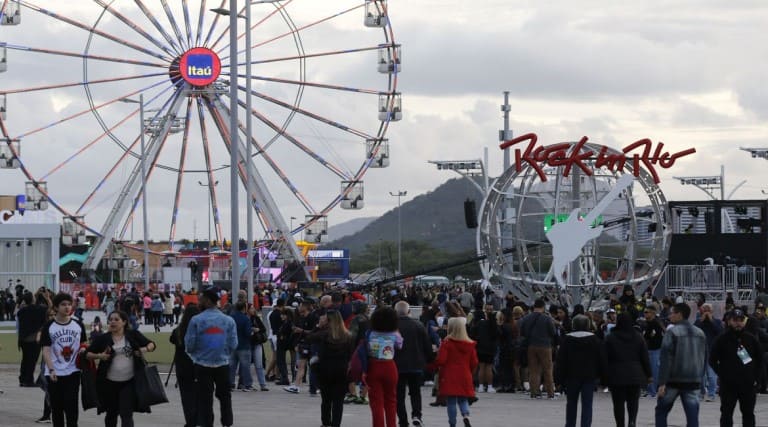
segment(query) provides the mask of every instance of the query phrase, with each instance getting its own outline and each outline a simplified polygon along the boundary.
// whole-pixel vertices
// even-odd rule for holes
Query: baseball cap
[[[735,309],[731,311],[729,315],[730,318],[744,318],[746,317],[744,312],[740,309]]]
[[[216,302],[220,299],[220,298],[219,294],[221,290],[216,287],[211,286],[204,289],[201,294],[215,303]]]

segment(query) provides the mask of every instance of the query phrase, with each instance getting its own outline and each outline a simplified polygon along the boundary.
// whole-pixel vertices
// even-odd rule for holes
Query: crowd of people
[[[44,386],[44,415],[36,421],[76,426],[82,359],[95,363],[95,385],[99,392],[98,413],[105,413],[105,426],[133,426],[133,413],[149,410],[137,404],[134,376],[146,352],[154,351],[158,345],[137,331],[141,318],[174,326],[169,342],[175,347],[174,364],[186,426],[212,426],[214,397],[219,401],[222,426],[234,425],[231,392],[270,391],[270,383],[283,389],[279,392],[319,394],[322,426],[341,426],[345,403],[369,404],[373,427],[423,426],[422,386],[431,386],[435,400],[429,405],[446,407],[448,424],[471,426],[470,405],[484,393],[524,393],[534,399],[566,397],[566,426],[576,426],[580,400],[580,426],[591,426],[594,392],[610,392],[617,426],[636,426],[640,397],[656,398],[655,424],[662,427],[678,395],[690,426],[697,426],[699,403],[721,400],[721,425],[731,425],[735,407],[738,403],[745,426],[755,425],[754,409],[757,393],[766,393],[768,340],[767,293],[761,291],[752,307],[737,307],[729,300],[723,316],[715,316],[713,306],[700,298],[695,306],[670,298],[637,297],[629,286],[600,309],[567,307],[539,298],[531,305],[488,288],[470,286],[382,291],[378,302],[374,290],[333,288],[314,299],[294,289],[265,288],[251,301],[243,290],[233,298],[212,287],[198,292],[141,295],[128,290],[102,296],[106,325],[93,321],[89,331],[75,315],[78,297],[41,288],[34,293],[22,291],[14,311],[22,356],[19,386]],[[41,375],[35,380],[34,372],[42,353]],[[422,307],[419,317],[410,312],[413,306]],[[260,306],[269,306],[262,318]]]

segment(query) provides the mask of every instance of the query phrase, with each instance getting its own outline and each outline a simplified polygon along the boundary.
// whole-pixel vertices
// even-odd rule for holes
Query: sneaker
[[[471,424],[469,418],[463,418],[464,427],[471,427]]]
[[[713,396],[708,396],[705,398],[705,402],[713,402],[715,401],[715,397]]]
[[[238,390],[242,392],[252,392],[256,391],[256,389],[250,386],[246,386],[248,387],[240,387]]]
[[[367,405],[369,404],[369,400],[365,397],[357,397],[354,403],[363,405]]]
[[[496,391],[492,385],[489,385],[486,389],[485,391],[488,393],[496,393]]]
[[[482,386],[478,386],[476,391],[477,393],[481,393],[485,391],[484,390]]]
[[[358,397],[358,396],[353,395],[349,394],[345,397],[344,402],[345,404],[354,403],[357,401]]]
[[[298,387],[294,385],[292,385],[290,386],[282,388],[287,392],[291,393],[298,394],[300,391]]]
[[[434,386],[434,381],[425,381],[423,386],[430,387]]]
[[[42,417],[34,421],[37,423],[52,423],[51,418],[49,417]]]
[[[423,425],[422,420],[418,417],[413,417],[412,422],[413,426],[414,426],[418,427]]]
[[[269,391],[269,388],[264,385],[263,384],[260,388],[260,391],[264,392]]]
[[[601,391],[604,393],[609,393],[609,389],[610,388],[606,387]]]

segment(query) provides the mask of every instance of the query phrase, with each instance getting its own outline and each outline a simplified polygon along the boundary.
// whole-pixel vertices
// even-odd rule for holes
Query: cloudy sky
[[[695,147],[698,154],[684,158],[671,170],[661,171],[661,186],[668,200],[706,199],[703,191],[679,185],[672,176],[717,175],[725,165],[726,193],[746,179],[733,198],[764,199],[765,160],[753,159],[738,147],[768,147],[768,89],[763,81],[768,72],[768,46],[762,43],[768,7],[764,1],[647,1],[643,2],[454,0],[388,1],[394,41],[402,46],[402,71],[397,78],[397,91],[402,92],[403,120],[391,123],[385,136],[390,140],[391,167],[371,170],[365,176],[365,209],[357,211],[334,209],[329,215],[330,225],[361,216],[379,216],[398,204],[389,191],[408,190],[403,202],[431,190],[456,174],[438,170],[427,161],[480,158],[488,147],[490,174],[502,173],[502,157],[498,145],[503,91],[510,91],[511,127],[515,135],[536,132],[543,143],[577,140],[586,135],[591,141],[618,149],[642,137],[664,142],[672,152]],[[41,177],[103,133],[91,114],[21,139],[24,162]],[[8,125],[11,135],[22,135],[88,108],[82,87],[8,95]],[[0,75],[0,88],[23,88],[82,80],[82,60],[8,50],[9,72]],[[26,9],[19,27],[0,27],[0,41],[27,46],[83,52],[88,40],[84,31]],[[302,108],[369,134],[376,133],[376,98],[307,88]],[[89,192],[104,179],[120,155],[94,142],[88,163],[51,173],[52,195],[77,209]],[[303,30],[305,53],[357,48],[383,42],[383,32],[362,27],[362,10]],[[288,132],[349,172],[358,169],[365,144],[345,133],[301,117],[291,121]],[[343,56],[307,61],[307,80],[343,86],[382,90],[389,83],[371,67],[375,53],[364,56]],[[294,159],[295,153],[280,150],[281,139],[273,144],[275,160],[293,183],[302,186],[316,210],[338,193],[339,178]],[[157,182],[148,185],[152,209],[150,228],[153,239],[167,239],[176,179],[174,172],[157,171]],[[207,178],[195,175],[186,181],[187,201],[180,208],[177,237],[206,238],[206,197],[196,182]],[[332,0],[294,0],[287,8],[298,27],[354,7],[360,1]],[[132,87],[130,82],[93,87],[96,104],[142,90],[158,109],[170,96],[163,86],[148,88],[155,78]],[[89,0],[49,1],[29,2],[92,25],[102,10]],[[91,53],[151,62],[163,62],[102,40],[94,40]],[[273,193],[286,221],[301,222],[306,212],[282,186]],[[215,173],[224,234],[229,235],[228,170]],[[121,121],[136,124],[135,106],[123,104],[101,109],[108,128]],[[157,71],[146,67],[120,68],[88,65],[89,80]],[[109,194],[96,195],[86,211],[97,229],[112,204]],[[99,26],[127,40],[146,41],[108,15]],[[13,194],[25,181],[15,171],[1,170],[0,194]],[[150,22],[141,20],[132,2],[117,0],[115,9],[137,19],[155,38],[162,38]],[[295,88],[256,83],[263,94],[290,101]],[[258,69],[255,74],[291,79],[291,64]],[[292,55],[293,45],[275,43],[272,51],[253,52],[265,58]],[[111,195],[116,193],[132,167],[121,164],[109,177],[116,179]],[[165,164],[178,164],[180,136],[174,136],[177,149],[165,150]],[[284,34],[284,28],[266,23],[256,37]],[[114,133],[129,145],[138,133],[117,126]],[[226,163],[227,155],[219,142],[212,165]],[[165,14],[153,1],[146,1],[162,23]],[[268,5],[258,5],[253,16],[263,16]],[[281,123],[287,117],[275,111],[274,120]],[[205,160],[191,157],[189,166]],[[216,129],[210,118],[206,126]]]

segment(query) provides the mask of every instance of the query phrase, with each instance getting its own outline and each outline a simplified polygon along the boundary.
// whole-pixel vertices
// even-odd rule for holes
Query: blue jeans
[[[458,406],[462,416],[470,416],[468,400],[466,397],[447,396],[446,398],[448,418],[449,418],[449,426],[456,426],[457,418],[457,411],[456,407]]]
[[[252,362],[254,363],[258,381],[261,387],[266,387],[265,369],[263,363],[263,344],[258,344],[251,347],[252,351]]]
[[[240,381],[239,379],[241,387],[252,387],[253,381],[250,370],[251,356],[251,348],[243,350],[237,350],[233,352],[230,358],[229,375],[229,382],[232,387],[236,387],[235,377],[239,370]]]
[[[674,402],[679,395],[682,403],[684,412],[686,416],[687,427],[699,427],[698,416],[699,410],[698,389],[685,390],[667,387],[664,397],[658,398],[655,410],[655,417],[656,427],[667,427],[667,417],[673,406]]]
[[[596,384],[595,380],[578,380],[570,379],[565,381],[566,393],[567,398],[566,407],[566,420],[565,427],[575,427],[577,414],[579,397],[581,396],[582,409],[580,427],[587,427],[591,426],[592,420],[593,396]]]
[[[707,397],[714,398],[717,391],[717,382],[718,378],[717,375],[711,367],[708,362],[708,360],[705,360],[705,364],[706,368],[702,380],[701,391],[703,395],[705,392]]]
[[[653,382],[647,386],[647,392],[650,396],[655,397],[657,392],[658,384],[658,379],[660,363],[660,350],[648,350],[650,363],[652,374]]]

